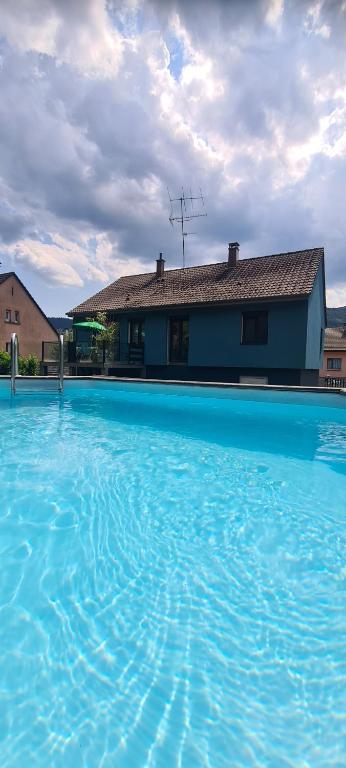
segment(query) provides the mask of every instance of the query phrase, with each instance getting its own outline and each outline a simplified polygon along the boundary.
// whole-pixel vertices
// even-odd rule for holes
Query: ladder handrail
[[[62,334],[60,334],[59,337],[59,390],[62,394],[64,387],[64,338]]]
[[[10,355],[11,353],[11,364],[10,368],[11,372],[10,376],[11,388],[11,394],[16,395],[16,378],[18,375],[18,338],[16,333],[14,331],[11,335]],[[62,334],[59,337],[59,360],[58,391],[62,394],[64,387],[64,338]]]
[[[16,389],[15,381],[18,374],[18,339],[17,335],[14,331],[11,335],[11,348],[10,346],[11,352],[11,393],[15,395]]]

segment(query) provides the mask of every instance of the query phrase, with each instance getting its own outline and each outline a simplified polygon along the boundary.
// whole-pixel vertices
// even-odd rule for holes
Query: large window
[[[330,370],[341,370],[341,358],[327,358],[327,369]]]
[[[129,323],[129,342],[131,346],[143,346],[144,344],[145,331],[144,328],[144,320],[140,319],[132,319]]]
[[[251,345],[263,345],[268,343],[268,314],[265,310],[261,312],[244,312],[242,315],[242,328],[241,343]]]
[[[169,363],[187,363],[188,359],[189,333],[189,322],[187,318],[171,318],[169,322]]]

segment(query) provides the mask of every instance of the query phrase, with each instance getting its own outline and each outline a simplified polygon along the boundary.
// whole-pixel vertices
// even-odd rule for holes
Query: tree
[[[104,326],[104,330],[100,330],[96,332],[94,342],[97,350],[102,350],[103,358],[103,363],[108,358],[112,359],[112,353],[114,350],[115,345],[118,341],[119,335],[119,322],[110,322],[107,317],[107,313],[99,311],[93,318],[87,318],[88,321],[95,321]]]

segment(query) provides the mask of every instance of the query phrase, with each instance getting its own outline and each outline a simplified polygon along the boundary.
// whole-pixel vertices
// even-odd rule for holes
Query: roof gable
[[[15,278],[32,302],[37,310],[43,317],[54,332],[58,337],[58,333],[50,321],[41,308],[37,303],[26,287],[22,282],[15,272],[10,272],[8,273],[4,273],[0,274],[0,285],[6,281],[9,277]]]
[[[306,250],[241,260],[232,268],[225,262],[181,269],[166,270],[162,278],[158,278],[155,272],[123,277],[108,286],[73,309],[69,314],[74,314],[109,310],[118,311],[146,308],[150,309],[173,306],[191,306],[195,305],[259,301],[267,299],[283,299],[307,297],[311,293],[324,252],[322,247]]]

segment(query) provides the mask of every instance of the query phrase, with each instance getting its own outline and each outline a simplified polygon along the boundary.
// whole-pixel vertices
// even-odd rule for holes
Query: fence
[[[346,378],[342,377],[338,377],[332,376],[334,377],[325,377],[320,379],[320,385],[325,387],[338,388],[346,388]]]
[[[59,342],[43,341],[42,344],[42,363],[58,363],[60,359],[60,351]],[[64,342],[64,362],[67,362],[67,346]]]

